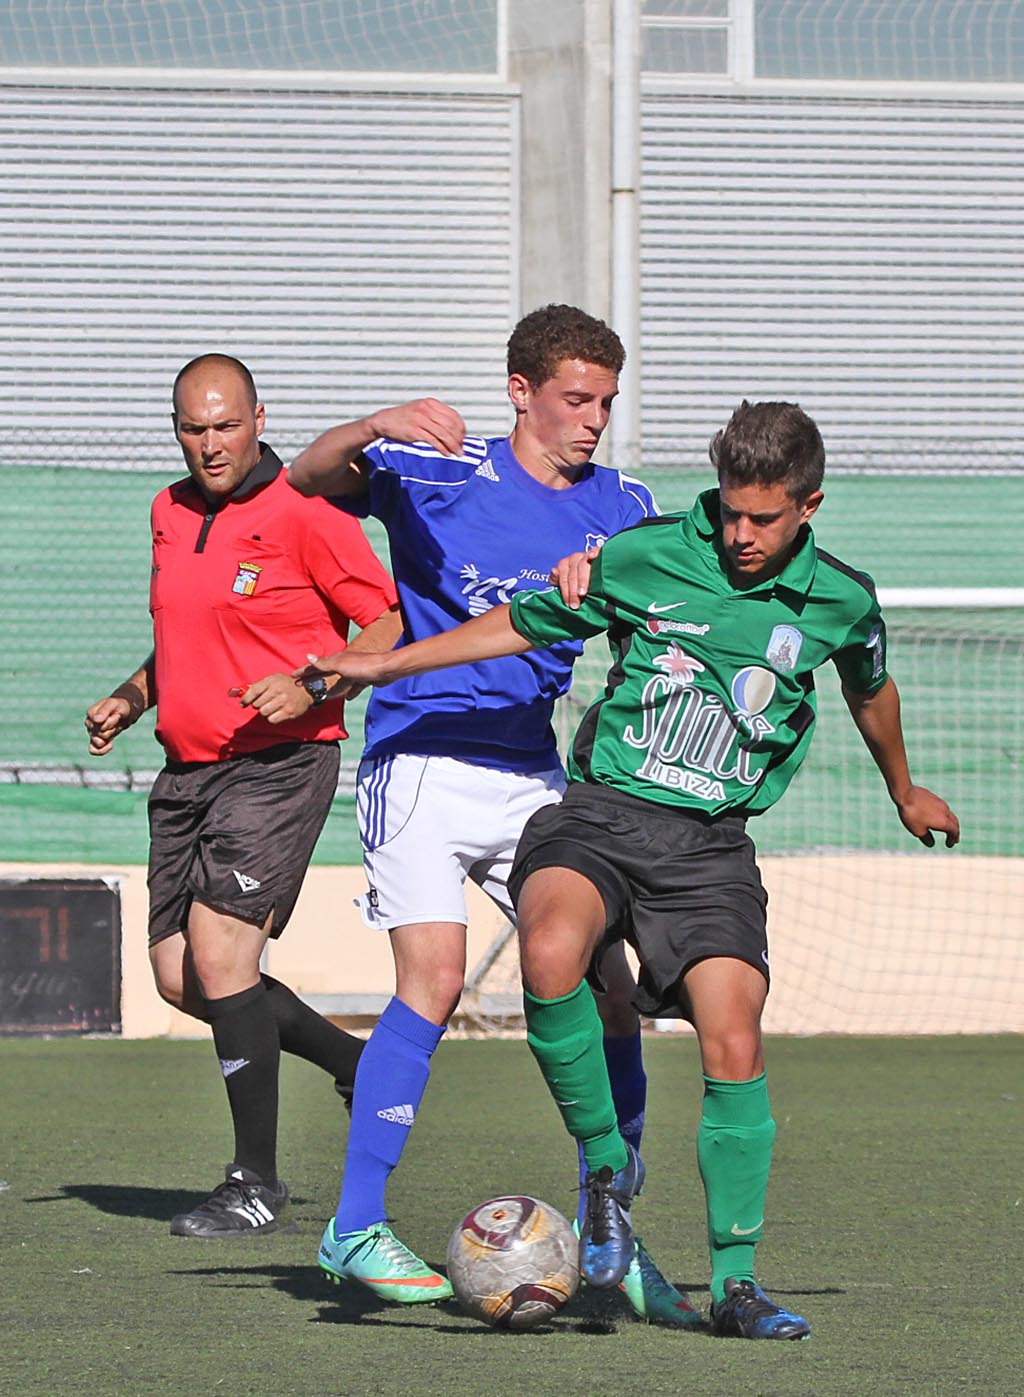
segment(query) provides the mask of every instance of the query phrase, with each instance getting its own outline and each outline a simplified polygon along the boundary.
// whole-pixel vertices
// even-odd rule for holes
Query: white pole
[[[612,0],[612,4],[611,263],[611,324],[624,342],[628,358],[619,384],[619,394],[610,422],[610,465],[632,470],[639,466],[640,418],[639,231],[638,200],[640,176],[639,112],[640,108],[639,55],[639,0]]]

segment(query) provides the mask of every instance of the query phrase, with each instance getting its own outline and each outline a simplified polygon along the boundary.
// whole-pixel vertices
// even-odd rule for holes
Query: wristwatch
[[[328,687],[326,679],[322,675],[302,680],[303,686],[311,698],[313,707],[317,707],[325,701],[328,696]]]

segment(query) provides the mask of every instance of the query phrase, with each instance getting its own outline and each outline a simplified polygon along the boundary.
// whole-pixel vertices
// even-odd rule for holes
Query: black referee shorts
[[[185,929],[193,900],[222,913],[261,927],[273,911],[271,937],[280,936],[292,911],[317,840],[328,815],[337,784],[340,756],[337,742],[306,742],[283,744],[221,762],[168,763],[154,783],[149,802],[150,850],[148,879],[150,899],[149,946]]]
[[[732,957],[747,962],[768,979],[766,923],[767,897],[757,868],[754,847],[741,816],[708,817],[698,812],[660,806],[606,786],[571,782],[561,803],[541,808],[526,822],[508,884],[515,903],[529,874],[545,868],[568,868],[592,881],[604,901],[607,920],[605,938],[595,953],[589,978],[600,989],[594,968],[609,943],[625,938],[638,953],[640,976],[634,1002],[640,1013],[653,1017],[686,1017],[680,1002],[680,978],[695,962],[712,957]]]

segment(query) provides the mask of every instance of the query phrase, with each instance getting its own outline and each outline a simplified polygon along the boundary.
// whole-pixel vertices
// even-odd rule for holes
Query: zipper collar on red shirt
[[[230,495],[215,508],[205,501],[206,509],[194,551],[199,554],[204,551],[207,538],[214,519],[227,504],[234,502],[241,502],[274,480],[282,469],[282,463],[272,448],[260,442],[261,454],[255,466]]]

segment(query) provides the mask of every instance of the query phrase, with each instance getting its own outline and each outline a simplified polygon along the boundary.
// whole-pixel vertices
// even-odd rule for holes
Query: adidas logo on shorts
[[[411,1127],[414,1121],[415,1113],[411,1104],[403,1104],[379,1110],[376,1114],[380,1119],[391,1122],[401,1124],[407,1127]]]
[[[258,890],[261,886],[261,882],[254,878],[235,869],[232,871],[242,893],[246,893]]]

